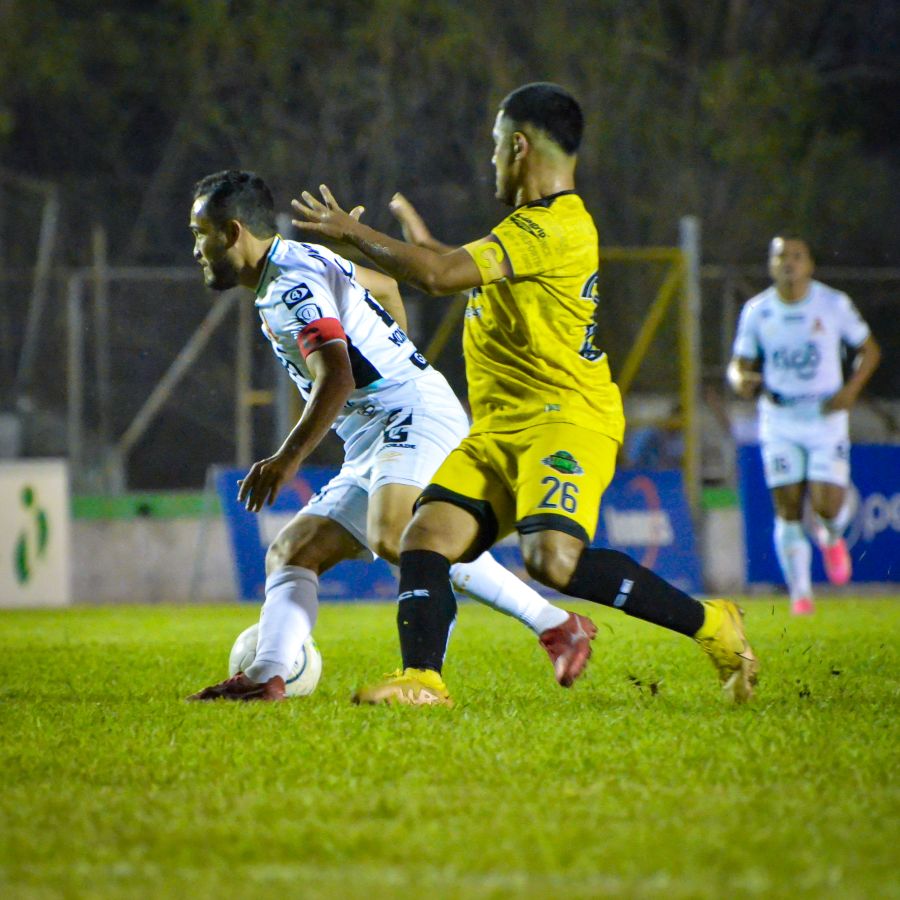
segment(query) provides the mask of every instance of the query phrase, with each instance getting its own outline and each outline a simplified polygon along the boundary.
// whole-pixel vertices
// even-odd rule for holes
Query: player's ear
[[[514,158],[517,159],[524,157],[528,150],[529,144],[527,137],[523,132],[514,132],[513,137],[513,150]]]
[[[223,230],[226,240],[228,246],[233,246],[237,241],[241,234],[243,227],[240,221],[235,219],[231,219],[224,222]]]

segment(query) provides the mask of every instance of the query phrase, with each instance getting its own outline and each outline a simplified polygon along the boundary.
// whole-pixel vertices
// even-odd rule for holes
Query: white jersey
[[[452,395],[444,378],[434,370],[396,322],[355,279],[355,265],[322,246],[276,238],[269,253],[256,292],[256,304],[262,323],[262,331],[269,340],[276,355],[307,401],[312,387],[312,377],[305,360],[304,345],[314,335],[319,345],[332,339],[345,339],[356,386],[333,426],[344,440],[368,416],[380,411],[405,405],[404,391],[423,378],[438,388],[437,381]]]
[[[848,295],[813,280],[806,297],[795,303],[784,303],[773,286],[747,301],[742,310],[733,347],[733,355],[751,359],[761,359],[764,394],[760,402],[763,407],[768,403],[786,407],[808,405],[818,407],[842,387],[842,342],[853,348],[861,346],[870,335],[869,328]]]

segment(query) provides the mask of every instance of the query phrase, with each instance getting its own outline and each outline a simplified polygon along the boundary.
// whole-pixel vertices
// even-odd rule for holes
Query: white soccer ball
[[[314,691],[320,679],[322,670],[322,657],[313,638],[310,634],[304,642],[288,676],[285,680],[286,694],[291,697],[306,696]],[[229,656],[229,677],[247,669],[255,659],[259,627],[257,623],[244,630],[236,639]]]

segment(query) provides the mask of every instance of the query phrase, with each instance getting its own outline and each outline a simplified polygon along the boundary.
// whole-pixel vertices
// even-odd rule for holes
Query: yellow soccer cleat
[[[452,707],[453,702],[439,672],[428,669],[405,668],[385,677],[379,682],[361,687],[353,694],[352,701],[357,704],[396,704],[418,706],[431,706],[436,705]]]
[[[735,703],[742,703],[751,699],[759,668],[759,664],[747,640],[743,625],[743,611],[732,601],[718,599],[702,601],[705,608],[705,622],[694,638],[709,656],[718,673],[723,692],[728,699]]]

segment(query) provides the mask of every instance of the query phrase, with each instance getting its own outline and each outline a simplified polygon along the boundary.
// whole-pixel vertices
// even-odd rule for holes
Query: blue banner
[[[855,512],[845,535],[853,563],[853,582],[900,582],[900,445],[857,445],[851,447],[851,475],[850,500]],[[738,475],[746,548],[746,580],[748,584],[783,584],[784,580],[775,553],[773,541],[774,512],[770,494],[765,484],[760,451],[758,445],[743,445],[738,448]],[[819,553],[813,552],[813,581],[824,582],[826,578]]]
[[[282,527],[338,472],[335,468],[310,466],[303,469],[301,475],[282,489],[273,505],[256,514],[249,512],[237,501],[238,481],[247,473],[242,469],[214,469],[215,484],[228,530],[235,570],[238,598],[245,601],[262,602],[265,592],[265,551]],[[319,598],[325,600],[354,600],[364,598],[396,598],[397,582],[387,564],[380,559],[373,562],[351,561],[341,563],[320,577]]]
[[[693,527],[680,472],[632,470],[618,473],[604,495],[594,546],[618,548],[686,592],[697,593],[703,589]],[[257,515],[249,512],[237,502],[237,483],[245,471],[232,469],[215,471],[215,481],[230,536],[240,599],[259,602],[264,598],[264,557],[267,546],[280,530],[337,471],[326,467],[304,467],[301,476],[280,492],[275,504]],[[344,600],[396,597],[396,579],[382,560],[370,564],[356,561],[341,563],[320,578],[321,599]],[[504,566],[527,580],[518,546],[518,536],[513,533],[491,551]],[[532,585],[544,593],[552,593],[538,584]]]

